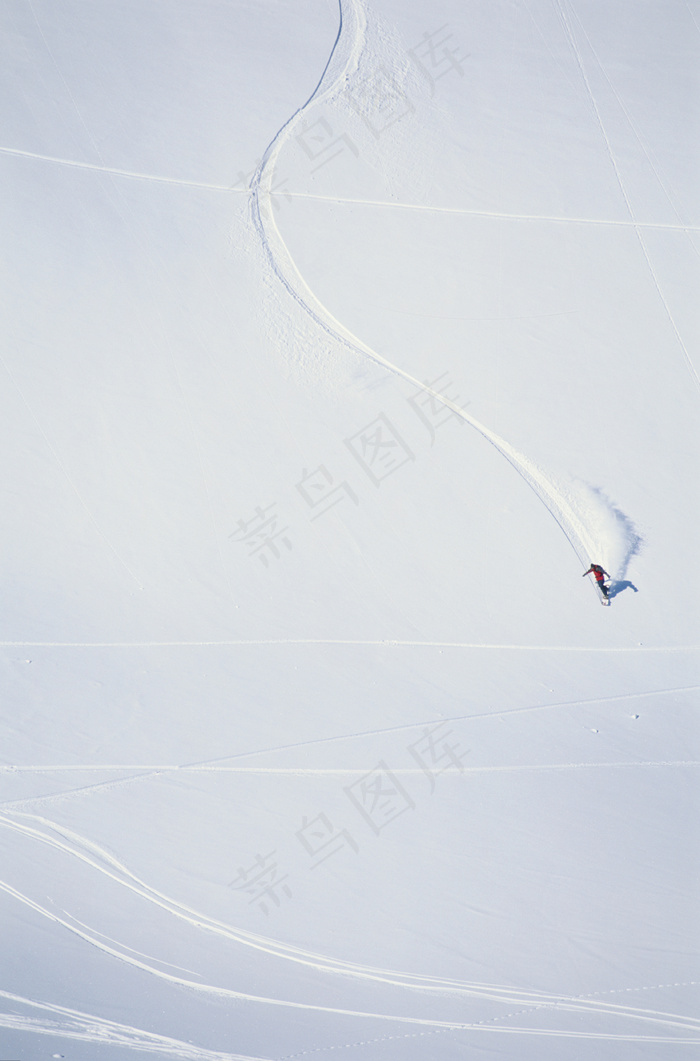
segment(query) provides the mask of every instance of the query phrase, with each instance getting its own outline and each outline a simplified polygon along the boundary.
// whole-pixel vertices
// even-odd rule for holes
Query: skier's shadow
[[[618,580],[612,582],[608,590],[608,598],[611,599],[627,589],[632,589],[636,594],[638,591],[637,587],[629,580]]]

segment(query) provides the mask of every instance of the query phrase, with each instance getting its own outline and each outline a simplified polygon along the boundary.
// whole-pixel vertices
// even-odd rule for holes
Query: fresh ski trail
[[[339,0],[339,30],[321,79],[310,97],[279,130],[265,151],[250,184],[251,219],[270,268],[291,298],[329,337],[354,353],[364,356],[428,394],[471,426],[497,450],[528,484],[553,517],[584,567],[594,558],[595,547],[585,523],[566,498],[564,489],[531,460],[452,401],[378,353],[347,329],[319,300],[303,278],[284,241],[275,219],[272,198],[276,163],[281,151],[312,105],[331,101],[339,95],[356,70],[365,43],[367,16],[362,0]]]

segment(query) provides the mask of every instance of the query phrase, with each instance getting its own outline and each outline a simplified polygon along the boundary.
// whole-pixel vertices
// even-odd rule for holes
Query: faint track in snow
[[[0,775],[18,773],[50,774],[64,772],[109,773],[115,771],[138,771],[129,776],[72,788],[58,792],[41,794],[17,799],[0,801],[0,807],[9,811],[55,803],[62,799],[97,791],[102,792],[153,778],[159,774],[174,773],[237,772],[236,768],[231,768],[221,765],[233,761],[341,741],[360,740],[401,732],[428,728],[449,723],[494,719],[517,714],[539,712],[568,708],[581,708],[649,697],[696,692],[699,686],[690,686],[638,692],[606,697],[525,706],[498,711],[434,718],[387,728],[337,735],[249,751],[188,764],[118,764],[0,765]],[[669,767],[682,767],[699,765],[693,760],[625,763],[619,766]],[[494,772],[499,767],[469,768]],[[555,763],[550,769],[572,768]],[[545,768],[524,766],[520,769],[541,769]],[[591,766],[604,766],[616,764],[587,764]],[[254,768],[247,772],[264,772]],[[292,774],[300,771],[290,770]]]
[[[33,648],[106,649],[205,647],[321,646],[357,646],[362,647],[455,649],[562,652],[642,653],[647,652],[700,652],[700,645],[636,646],[579,646],[435,641],[421,641],[389,639],[275,638],[265,639],[236,639],[214,640],[86,642],[32,641],[0,641],[0,647]]]
[[[696,29],[699,35],[700,33],[700,25],[696,19],[694,15],[691,7],[688,0],[684,0],[685,6]]]
[[[102,793],[141,781],[151,780],[161,773],[197,774],[216,773],[293,778],[315,778],[332,777],[363,778],[370,774],[377,764],[368,762],[364,766],[342,767],[269,766],[154,766],[150,772],[91,785],[65,789],[61,792],[26,796],[21,799],[0,801],[0,808],[9,813],[21,813],[24,808],[34,808],[72,797],[85,795],[99,789]],[[466,766],[454,773],[453,778],[472,773],[551,773],[595,769],[682,769],[700,766],[700,760],[680,759],[619,763],[542,763],[507,766]],[[417,767],[393,767],[391,772],[402,777],[425,777],[425,771]],[[8,772],[38,772],[31,769],[9,767]],[[328,741],[350,740],[350,737],[327,737]],[[311,745],[326,743],[322,741],[310,741]],[[445,718],[443,723],[452,723],[453,718]],[[86,766],[77,768],[89,771],[94,768]],[[260,755],[266,752],[250,752],[251,755]],[[52,773],[48,767],[45,772]],[[114,767],[102,767],[107,770]]]
[[[671,189],[667,184],[662,174],[662,165],[656,157],[652,149],[647,147],[630,114],[598,54],[576,11],[572,11],[572,15],[585,39],[598,67],[627,122],[639,147],[647,160],[648,164],[672,211],[678,221],[678,226],[671,226],[687,233],[696,230],[696,226],[685,225]],[[634,222],[636,228],[651,228],[658,227],[643,222]],[[700,256],[700,253],[690,237],[688,241],[694,254]]]
[[[487,1022],[479,1022],[464,1029],[458,1026],[434,1031],[400,1035],[394,1035],[343,1043],[337,1043],[324,1047],[310,1049],[285,1055],[275,1061],[286,1061],[321,1053],[357,1047],[374,1045],[390,1041],[394,1043],[400,1040],[416,1039],[463,1030],[476,1031],[489,1031],[520,1035],[541,1035],[545,1037],[552,1037],[601,1040],[612,1042],[663,1043],[668,1046],[675,1045],[694,1045],[699,1041],[694,1038],[640,1036],[579,1032],[569,1032],[553,1030],[542,1031],[523,1027],[486,1027]],[[520,1010],[517,1015],[534,1011]]]
[[[169,177],[112,167],[105,164],[99,164],[69,159],[13,148],[0,146],[0,154],[45,162],[56,165],[90,171],[137,180],[222,192],[239,193],[246,190],[230,186],[181,178]]]
[[[694,365],[687,347],[676,324],[673,314],[661,287],[639,225],[636,222],[635,215],[621,171],[587,73],[580,48],[568,13],[570,6],[567,0],[555,0],[556,5],[565,34],[576,61],[592,107],[624,202],[634,228],[637,239],[658,297],[664,309],[695,385],[700,389],[700,376]],[[601,69],[599,61],[577,16],[574,11],[571,17],[576,19],[596,61]]]
[[[383,1042],[404,1040],[434,1037],[456,1031],[457,1029],[438,1029],[434,1030],[379,1037],[366,1040],[360,1040],[353,1042],[337,1043],[324,1047],[313,1048],[286,1055],[276,1061],[293,1061],[298,1058],[324,1053],[333,1050],[340,1050],[354,1047],[375,1045]],[[529,1007],[501,1017],[496,1017],[478,1022],[479,1026],[493,1024],[519,1016],[530,1015],[538,1011],[539,1007]],[[500,1027],[489,1030],[515,1033],[534,1034],[523,1029]],[[671,1040],[664,1040],[668,1046],[671,1042],[685,1045],[694,1044],[696,1040],[692,1039],[688,1040],[675,1038]],[[631,1038],[624,1041],[637,1041]],[[645,1038],[646,1043],[653,1040]],[[486,1030],[482,1026],[478,1030]],[[608,1038],[616,1039],[615,1035]],[[567,1037],[565,1033],[562,1037]]]
[[[585,520],[571,505],[564,484],[558,485],[531,460],[448,398],[379,354],[346,328],[315,295],[302,276],[284,241],[276,221],[272,204],[275,169],[280,152],[311,105],[331,101],[339,95],[357,68],[365,42],[366,16],[362,0],[339,0],[339,30],[321,79],[311,96],[278,131],[266,150],[250,184],[250,204],[251,220],[272,273],[299,308],[331,339],[356,355],[367,358],[410,383],[471,426],[498,451],[527,483],[551,514],[585,568],[598,552],[594,536],[586,525]]]
[[[319,776],[362,776],[374,769],[377,763],[368,761],[364,766],[346,767],[263,766],[211,765],[154,765],[141,768],[150,773],[126,779],[119,779],[115,783],[145,779],[155,774],[176,772],[182,774],[218,773],[314,777]],[[474,767],[464,766],[450,775],[453,779],[463,774],[504,772],[557,771],[585,769],[618,769],[700,767],[700,760],[630,760],[626,761],[613,761],[528,764],[478,766]],[[55,771],[109,771],[125,769],[130,767],[80,765],[69,767],[0,767],[0,773],[51,773]],[[88,790],[79,788],[46,796],[28,797],[22,800],[1,802],[0,806],[7,808],[48,799],[56,799]],[[392,767],[392,775],[424,777],[426,772],[419,767]],[[445,719],[441,724],[453,723],[455,719]],[[113,787],[107,782],[103,785],[87,787]],[[351,739],[339,737],[328,740]],[[250,755],[266,753],[258,752]]]
[[[409,203],[387,200],[374,200],[289,191],[285,189],[285,196],[295,199],[394,209],[454,214],[513,221],[637,228],[686,232],[700,232],[700,226],[694,224],[635,221],[556,215],[535,215],[479,210],[468,208]],[[62,166],[141,181],[235,194],[248,194],[248,188],[150,173],[44,154],[0,145],[0,154]]]
[[[284,193],[294,199],[373,207],[388,208],[399,210],[440,213],[480,218],[526,222],[543,222],[557,224],[566,224],[616,227],[634,229],[641,228],[688,232],[700,232],[700,226],[680,222],[676,224],[657,222],[639,222],[632,220],[624,220],[556,215],[525,214],[480,210],[469,208],[406,203],[388,200],[372,200],[291,191]]]
[[[149,955],[134,948],[129,947],[125,944],[92,928],[84,923],[64,909],[62,913],[73,922],[78,925],[83,929],[96,935],[116,945],[141,957],[192,975],[201,978],[199,973],[190,969],[167,962],[152,955]]]
[[[584,1013],[649,1023],[668,1028],[700,1032],[700,1020],[671,1013],[602,1002],[599,995],[592,1001],[585,996],[568,996],[520,990],[493,984],[468,982],[403,973],[333,959],[234,928],[174,900],[147,885],[99,845],[52,821],[35,815],[0,816],[0,825],[73,857],[165,911],[195,927],[276,957],[301,964],[326,973],[343,975],[411,990],[445,993],[502,1003],[564,1012]],[[203,993],[247,1002],[328,1014],[455,1030],[480,1030],[521,1034],[627,1041],[679,1042],[676,1036],[585,1033],[562,1029],[500,1028],[480,1022],[452,1021],[346,1009],[252,995],[217,985],[195,982],[152,967],[119,949],[105,944],[103,935],[84,931],[5,882],[0,882],[0,889],[35,912],[64,927],[88,943],[118,959],[167,981]],[[697,1037],[687,1042],[700,1042]]]

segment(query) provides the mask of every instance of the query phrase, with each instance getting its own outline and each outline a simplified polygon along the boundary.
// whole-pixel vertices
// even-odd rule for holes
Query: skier
[[[606,600],[608,597],[608,588],[604,583],[605,578],[610,579],[611,577],[603,568],[603,567],[597,564],[592,564],[582,577],[592,573],[594,574],[596,581],[601,592]]]

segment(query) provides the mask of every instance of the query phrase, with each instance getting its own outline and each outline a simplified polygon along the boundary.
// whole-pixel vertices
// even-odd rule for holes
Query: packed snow
[[[698,636],[699,158],[700,7],[697,1],[443,0],[270,0],[187,3],[183,0],[6,0],[2,41],[4,324],[0,428],[3,438],[0,1059],[282,1061],[306,1057],[372,1061],[687,1059],[698,1044]],[[611,573],[610,607],[603,608],[588,570],[593,561]]]

